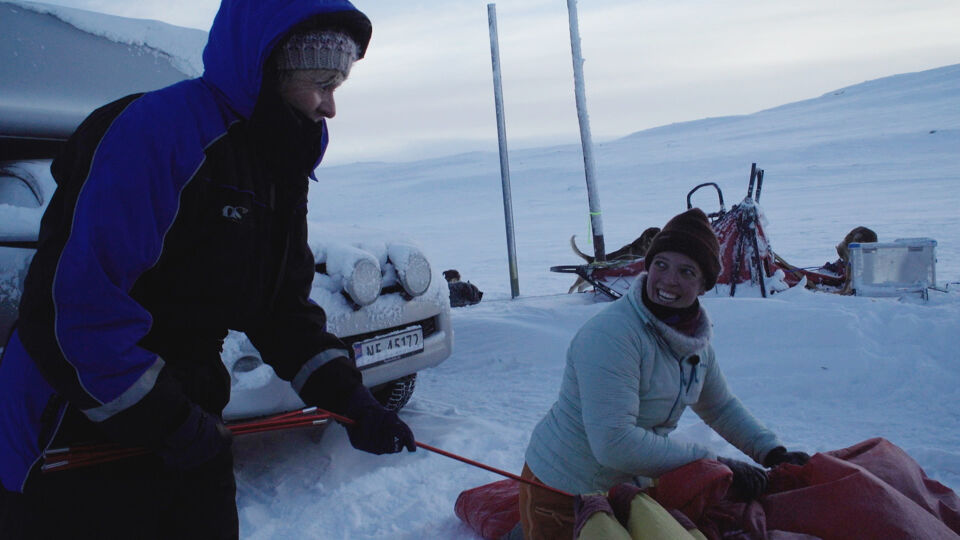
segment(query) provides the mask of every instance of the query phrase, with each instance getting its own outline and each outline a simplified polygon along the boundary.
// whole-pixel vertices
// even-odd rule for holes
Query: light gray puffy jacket
[[[628,293],[592,318],[579,330],[568,348],[566,366],[557,402],[535,428],[524,458],[534,474],[546,484],[575,494],[605,491],[617,484],[634,480],[641,482],[698,459],[716,457],[702,445],[674,441],[667,437],[688,405],[721,436],[759,463],[780,441],[757,420],[729,390],[710,343],[712,328],[706,312],[701,306],[700,326],[694,338],[677,332],[653,316],[639,297],[647,276],[641,275]]]

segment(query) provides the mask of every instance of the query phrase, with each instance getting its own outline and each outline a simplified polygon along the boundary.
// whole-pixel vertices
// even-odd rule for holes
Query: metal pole
[[[502,92],[496,12],[495,3],[487,4],[495,101],[499,146],[500,165],[502,182],[503,199],[511,289],[511,297],[515,298],[519,296],[518,274],[514,236],[514,228],[510,176]]]
[[[583,154],[591,223],[595,252],[595,260],[600,261],[605,261],[605,252],[600,204],[595,181],[595,171],[592,147],[592,140],[586,102],[583,72],[583,61],[580,41],[576,0],[567,0],[569,19],[570,36],[575,85],[575,92]]]

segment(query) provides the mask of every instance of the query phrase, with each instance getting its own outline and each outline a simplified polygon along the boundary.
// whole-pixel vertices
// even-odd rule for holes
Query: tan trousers
[[[520,517],[525,540],[543,540],[572,539],[574,530],[574,518],[573,501],[571,497],[555,493],[551,491],[524,483],[520,487]],[[520,477],[531,480],[542,483],[531,471],[525,463]]]

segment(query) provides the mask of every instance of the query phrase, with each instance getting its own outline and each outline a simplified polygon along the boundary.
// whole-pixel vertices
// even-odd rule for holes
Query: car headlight
[[[429,262],[419,249],[407,244],[391,244],[388,249],[388,256],[394,267],[401,285],[407,294],[411,296],[418,296],[424,294],[430,286],[432,278],[432,273]]]
[[[375,259],[366,257],[356,260],[351,273],[344,277],[344,289],[354,302],[361,306],[366,306],[377,300],[381,291],[381,273],[379,265]]]
[[[350,246],[335,246],[328,249],[326,264],[327,273],[332,277],[339,276],[341,280],[343,289],[354,303],[360,306],[366,306],[376,301],[380,294],[382,283],[381,269],[378,260],[371,254],[361,249]]]

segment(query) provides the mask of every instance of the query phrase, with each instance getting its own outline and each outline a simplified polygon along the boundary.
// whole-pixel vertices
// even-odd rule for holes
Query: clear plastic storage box
[[[849,245],[850,260],[852,277],[852,286],[857,296],[900,296],[907,293],[918,293],[925,298],[927,294],[927,288],[936,286],[935,255],[936,241],[929,238],[907,238],[897,239],[893,242],[855,243]]]

